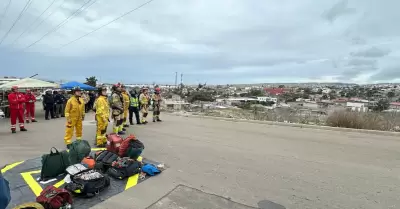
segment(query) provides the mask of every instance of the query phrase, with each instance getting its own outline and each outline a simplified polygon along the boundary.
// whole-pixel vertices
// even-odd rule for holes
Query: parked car
[[[0,108],[0,119],[4,119],[5,118],[5,114]]]

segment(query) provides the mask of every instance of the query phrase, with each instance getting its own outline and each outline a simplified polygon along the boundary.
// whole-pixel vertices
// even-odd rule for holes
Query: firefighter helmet
[[[73,87],[71,91],[74,92],[75,92],[79,91],[80,93],[81,89],[79,86],[75,86],[77,87]]]
[[[98,87],[97,91],[98,89],[98,94],[101,95],[103,91],[107,91],[107,88],[105,86],[102,86]]]

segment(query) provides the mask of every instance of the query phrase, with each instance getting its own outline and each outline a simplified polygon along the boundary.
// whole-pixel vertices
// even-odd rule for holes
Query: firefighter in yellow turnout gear
[[[127,125],[127,120],[129,111],[130,101],[130,97],[124,85],[122,85],[122,94],[124,103],[124,107],[123,110],[124,108],[123,119],[123,127],[129,127],[128,123]]]
[[[73,142],[71,140],[73,136],[73,132],[75,128],[75,131],[76,139],[81,141],[82,137],[82,121],[84,120],[85,114],[85,104],[82,98],[81,97],[81,89],[78,87],[74,87],[72,91],[73,96],[67,101],[65,109],[65,116],[67,121],[64,140],[66,145],[69,149],[69,145]]]
[[[139,98],[140,105],[141,111],[140,109],[141,115],[141,124],[147,124],[148,106],[149,106],[150,98],[148,94],[148,88],[144,88],[146,87],[142,88],[142,93]]]
[[[96,111],[97,130],[96,133],[96,146],[99,147],[104,147],[106,144],[107,140],[106,133],[109,121],[110,111],[110,109],[107,97],[107,88],[105,87],[99,87],[98,90],[98,97],[95,102],[94,108]]]
[[[152,94],[153,110],[153,122],[162,122],[162,120],[160,118],[160,106],[162,101],[161,94],[161,89],[158,87],[156,87],[153,96]]]
[[[113,132],[117,134],[122,135],[126,133],[123,130],[123,125],[124,103],[121,93],[122,90],[120,85],[118,84],[117,84],[112,87],[111,103],[113,122]]]

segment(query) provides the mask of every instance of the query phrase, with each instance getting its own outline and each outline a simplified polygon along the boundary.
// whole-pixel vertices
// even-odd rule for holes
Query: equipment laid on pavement
[[[96,161],[96,168],[103,170],[101,171],[106,171],[107,169],[111,167],[112,163],[118,159],[118,155],[112,152],[106,151],[106,150],[97,154],[95,159]]]
[[[40,176],[41,181],[56,177],[61,174],[65,173],[65,169],[70,165],[68,152],[65,151],[59,152],[56,148],[52,147],[50,151],[50,154],[46,154],[42,156],[42,161],[41,178]],[[54,150],[55,152],[52,151]]]
[[[141,167],[142,167],[141,163],[135,160],[133,160],[129,158],[120,158],[112,163],[112,167],[107,170],[107,174],[112,177],[118,179],[124,179],[139,173],[141,172]]]
[[[123,140],[123,138],[117,134],[113,133],[109,134],[108,133],[107,140],[107,146],[106,144],[107,151],[112,152],[118,154],[120,146]]]
[[[65,189],[55,188],[57,187],[51,186],[47,186],[36,199],[37,202],[44,206],[45,209],[54,209],[67,208],[72,206],[73,202],[71,193],[70,193]]]
[[[132,134],[131,134],[122,142],[118,153],[120,157],[129,157],[132,159],[137,159],[141,154],[144,149],[144,144],[140,141]]]
[[[80,163],[83,159],[85,157],[89,155],[91,150],[91,148],[89,142],[85,140],[77,140],[70,144],[69,151],[69,156],[70,162],[71,164],[75,164]]]
[[[93,170],[87,170],[89,171],[84,171],[77,174],[71,176],[71,182],[66,185],[65,188],[66,189],[72,193],[78,196],[89,197],[93,197],[95,196],[105,189],[110,185],[110,181],[109,177],[97,171]]]

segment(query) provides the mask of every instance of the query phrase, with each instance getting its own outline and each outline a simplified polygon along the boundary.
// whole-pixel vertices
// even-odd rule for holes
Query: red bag
[[[120,136],[114,133],[107,135],[107,143],[106,147],[107,151],[112,152],[118,154],[120,146],[123,140]]]
[[[137,138],[132,134],[130,135],[126,138],[126,139],[122,141],[120,148],[119,146],[119,150],[118,154],[120,157],[124,157],[129,147],[130,143],[128,143],[132,140],[134,140]]]
[[[52,186],[47,186],[40,194],[36,199],[36,203],[37,202],[41,204],[47,209],[58,209],[63,206],[72,205],[73,201],[72,196],[67,190],[63,189],[57,188],[51,185]]]

